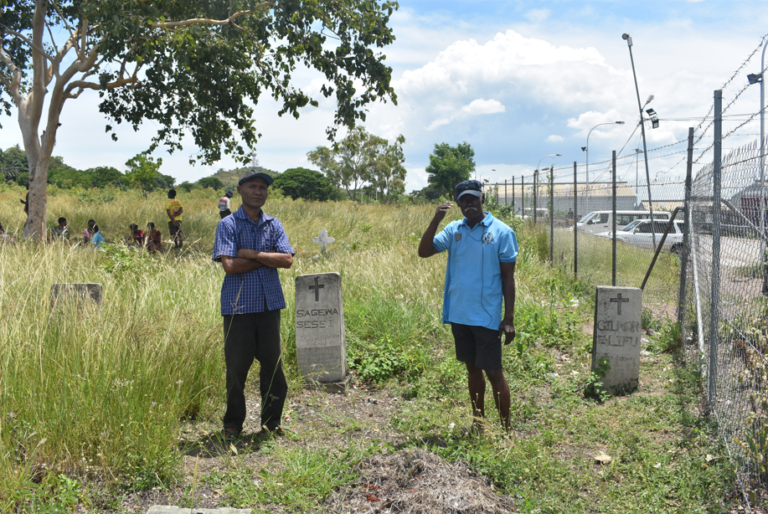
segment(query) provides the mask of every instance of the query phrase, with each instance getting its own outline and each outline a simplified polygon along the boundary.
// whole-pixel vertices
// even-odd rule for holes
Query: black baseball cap
[[[229,190],[227,190],[225,194],[225,196],[230,197],[230,198],[233,197],[233,191]]]
[[[479,181],[475,180],[469,180],[462,182],[455,186],[455,195],[456,201],[465,194],[470,194],[474,196],[479,197],[483,194],[482,189],[482,185]]]
[[[268,186],[272,185],[274,178],[270,175],[266,173],[261,172],[255,169],[250,169],[241,177],[238,183],[238,186],[243,184],[245,182],[256,178],[260,178],[266,181]]]

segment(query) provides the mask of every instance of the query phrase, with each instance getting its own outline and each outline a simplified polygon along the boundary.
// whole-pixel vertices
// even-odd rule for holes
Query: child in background
[[[147,223],[147,230],[145,238],[145,245],[149,251],[158,251],[162,252],[162,243],[161,232],[155,228],[155,224],[152,222]]]
[[[132,243],[141,247],[144,246],[144,233],[139,229],[137,224],[131,224],[130,226]]]
[[[52,236],[54,240],[67,240],[69,235],[69,231],[66,218],[60,217],[58,220],[58,225],[51,228]]]
[[[87,228],[83,230],[84,243],[86,243],[87,244],[92,236],[93,232],[93,228],[95,225],[95,221],[91,218],[88,222]]]
[[[98,226],[94,224],[92,228],[91,227],[92,233],[90,240],[93,245],[97,248],[101,248],[102,243],[106,240],[103,237]]]

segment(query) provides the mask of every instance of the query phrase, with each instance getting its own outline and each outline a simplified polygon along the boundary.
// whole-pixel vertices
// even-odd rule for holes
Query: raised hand
[[[437,209],[435,213],[434,219],[438,221],[438,222],[443,220],[448,210],[453,206],[452,202],[448,201],[440,205]]]

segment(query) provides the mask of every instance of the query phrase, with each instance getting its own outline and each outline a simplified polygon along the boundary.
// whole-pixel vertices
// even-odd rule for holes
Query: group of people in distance
[[[163,252],[161,233],[153,222],[148,222],[146,232],[140,230],[138,225],[134,223],[129,226],[130,233],[127,239],[129,245],[137,247],[143,247],[152,252]],[[165,204],[165,208],[168,219],[169,230],[176,248],[181,248],[183,244],[183,238],[181,226],[183,213],[183,207],[180,201],[176,199],[176,191],[172,189],[168,192],[168,199]],[[84,244],[93,244],[96,248],[101,247],[105,240],[95,220],[90,219],[82,234]],[[50,235],[51,240],[69,240],[70,232],[66,217],[59,217],[56,225],[51,228]],[[0,235],[4,235],[4,229],[0,223]],[[27,212],[27,202],[22,200],[25,206],[25,212]]]

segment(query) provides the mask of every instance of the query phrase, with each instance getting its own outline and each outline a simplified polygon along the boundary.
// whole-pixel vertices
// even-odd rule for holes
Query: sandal
[[[227,427],[222,430],[222,436],[225,442],[236,442],[239,438],[241,431],[236,429]]]

